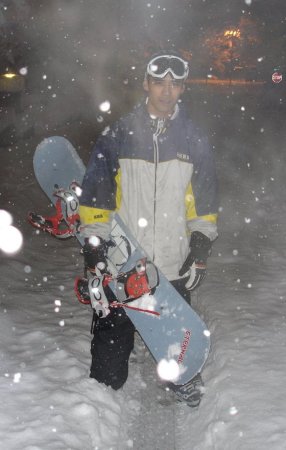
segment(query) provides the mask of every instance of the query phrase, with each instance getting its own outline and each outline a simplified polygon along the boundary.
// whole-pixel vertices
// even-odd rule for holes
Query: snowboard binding
[[[80,223],[80,218],[78,212],[79,206],[78,195],[80,188],[76,182],[72,182],[68,190],[60,188],[56,189],[53,194],[57,199],[55,204],[56,212],[55,216],[43,216],[30,211],[28,218],[29,223],[36,228],[49,233],[53,236],[60,239],[65,239],[74,235],[78,230]]]
[[[127,272],[118,274],[116,277],[109,274],[102,274],[102,284],[101,284],[103,291],[106,286],[108,286],[113,280],[115,284],[115,291],[118,302],[122,304],[130,302],[139,298],[146,294],[152,294],[154,293],[159,282],[159,277],[157,269],[152,262],[148,261],[147,258],[139,259],[136,266]],[[91,284],[88,278],[77,277],[75,281],[74,289],[79,302],[85,304],[92,304],[92,299],[94,294],[91,290]],[[96,276],[91,279],[98,277]]]
[[[154,264],[146,258],[141,258],[143,259],[138,260],[134,268],[125,273],[119,274],[117,278],[116,289],[116,293],[117,297],[120,302],[124,302],[136,299],[146,294],[153,294],[155,290],[159,283],[159,278],[158,271]]]

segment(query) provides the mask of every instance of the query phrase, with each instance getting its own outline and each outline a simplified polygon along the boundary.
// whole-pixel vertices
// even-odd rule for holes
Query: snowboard
[[[158,284],[153,294],[146,294],[127,304],[125,310],[158,365],[158,372],[161,377],[175,385],[185,385],[200,372],[208,357],[210,346],[210,334],[204,322],[158,269]],[[65,137],[55,136],[44,139],[37,147],[33,159],[34,172],[39,185],[57,209],[59,205],[59,198],[54,194],[59,188],[68,191],[71,185],[81,185],[85,171],[85,166],[71,143]],[[148,257],[116,212],[112,225],[111,237],[117,243],[108,257],[112,267],[112,272],[116,280],[116,273],[124,273],[133,269],[138,261]],[[81,245],[83,245],[83,239],[80,234],[79,229],[75,226],[70,234],[76,237]],[[116,293],[116,281],[110,281],[110,288]],[[126,237],[129,244],[129,250],[126,254]],[[63,208],[62,214],[67,221],[65,208]]]

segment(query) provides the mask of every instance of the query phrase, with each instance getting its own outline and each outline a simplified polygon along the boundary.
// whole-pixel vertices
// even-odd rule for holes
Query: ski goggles
[[[168,55],[155,56],[148,64],[147,67],[147,74],[153,77],[163,79],[169,72],[175,80],[184,80],[187,78],[189,71],[188,63],[178,56]]]

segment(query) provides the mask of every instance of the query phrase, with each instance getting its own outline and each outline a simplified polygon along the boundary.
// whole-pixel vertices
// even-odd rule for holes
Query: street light
[[[240,29],[236,29],[232,28],[234,29],[228,29],[224,31],[224,37],[228,40],[229,44],[230,54],[230,83],[231,85],[233,68],[234,52],[234,39],[240,39],[241,36]]]
[[[8,73],[4,73],[2,76],[5,78],[11,79],[17,76],[15,73],[9,72]]]
[[[237,37],[235,38],[240,38],[241,34],[240,35],[240,30],[238,29],[232,29],[228,30],[225,30],[224,35],[225,37],[230,38]]]

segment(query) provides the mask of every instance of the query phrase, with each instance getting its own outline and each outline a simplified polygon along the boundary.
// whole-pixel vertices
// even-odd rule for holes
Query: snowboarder
[[[149,256],[185,299],[190,303],[190,292],[199,286],[206,274],[206,265],[212,243],[217,238],[217,187],[213,155],[207,140],[188,116],[183,104],[178,102],[184,90],[189,71],[188,63],[175,52],[162,51],[148,60],[143,85],[147,99],[136,106],[134,110],[103,131],[93,149],[83,182],[79,213],[82,226],[81,231],[85,239],[83,251],[86,266],[92,273],[106,270],[105,252],[109,242],[110,226],[113,214],[116,210]],[[134,326],[122,308],[106,308],[101,317],[94,313],[92,329],[93,336],[91,348],[92,359],[90,376],[114,389],[120,389],[128,378],[128,360],[134,344]],[[194,406],[200,402],[200,376],[192,383]],[[106,294],[109,301],[115,300],[111,291]]]

